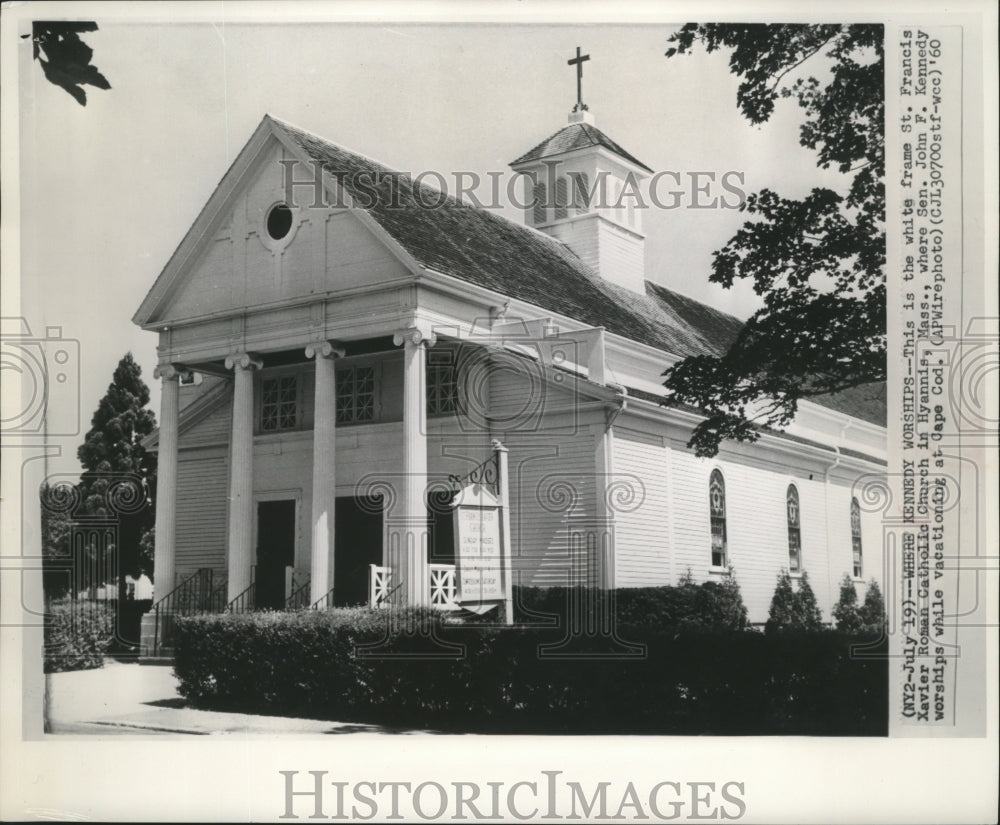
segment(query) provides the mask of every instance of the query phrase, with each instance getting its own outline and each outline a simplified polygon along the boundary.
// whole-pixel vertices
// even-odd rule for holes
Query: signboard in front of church
[[[504,600],[503,573],[503,562],[500,527],[500,511],[498,506],[465,505],[459,503],[455,513],[456,567],[459,602],[463,604]]]

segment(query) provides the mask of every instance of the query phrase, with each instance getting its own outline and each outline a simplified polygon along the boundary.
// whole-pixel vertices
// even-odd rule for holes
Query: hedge
[[[439,616],[361,609],[198,616],[178,619],[174,661],[182,695],[197,707],[466,732],[556,733],[885,735],[887,731],[887,668],[885,658],[851,659],[851,638],[833,631],[771,636],[745,632],[667,631],[647,625],[622,625],[620,638],[646,647],[636,658],[601,658],[621,647],[601,637],[566,638],[560,629],[531,627],[449,626]]]
[[[515,587],[513,594],[516,620],[520,623],[538,625],[551,625],[572,615],[578,620],[592,624],[614,618],[616,625],[646,625],[663,629],[688,630],[744,630],[750,627],[738,585],[733,578],[696,584],[686,577],[679,585],[636,588],[624,588],[611,591],[595,588],[561,588]]]
[[[108,649],[114,637],[114,613],[105,602],[67,599],[50,603],[44,621],[44,669],[46,673],[103,667],[104,654]]]

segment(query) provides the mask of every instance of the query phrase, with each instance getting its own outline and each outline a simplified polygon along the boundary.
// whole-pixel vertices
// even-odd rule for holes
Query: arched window
[[[786,499],[789,557],[789,572],[794,573],[801,571],[801,517],[798,492],[794,484],[790,484],[787,490]]]
[[[717,468],[711,472],[709,490],[710,498],[711,554],[711,561],[712,567],[723,568],[727,566],[727,543],[725,486],[722,474]]]
[[[855,578],[862,578],[863,572],[860,506],[856,497],[852,497],[850,511],[852,543],[853,565],[853,574]]]
[[[535,182],[533,189],[533,221],[535,225],[545,224],[547,215],[547,205],[546,201],[547,195],[547,188],[545,182]]]

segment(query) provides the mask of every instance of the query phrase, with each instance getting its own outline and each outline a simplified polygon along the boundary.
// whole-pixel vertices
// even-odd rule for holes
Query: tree
[[[149,390],[141,377],[141,369],[128,352],[119,362],[113,374],[113,379],[92,418],[91,427],[78,451],[78,457],[84,469],[80,482],[81,514],[118,519],[118,544],[115,549],[118,561],[119,600],[124,601],[125,586],[124,575],[137,573],[140,567],[143,534],[152,528],[155,515],[148,491],[155,477],[155,455],[145,450],[140,441],[155,428],[155,414],[147,408],[150,398]]]
[[[884,601],[878,584],[873,578],[868,584],[864,602],[859,609],[859,617],[862,627],[864,634],[878,637],[882,635],[886,622],[886,617]]]
[[[802,572],[797,591],[787,570],[782,569],[779,575],[769,610],[769,616],[765,626],[765,633],[788,630],[803,630],[814,631],[822,628],[822,617],[818,607],[814,593],[808,581],[808,573]]]
[[[847,633],[854,634],[858,633],[861,625],[857,602],[857,593],[853,581],[849,575],[845,574],[840,583],[839,599],[832,612],[837,629]]]
[[[56,598],[66,595],[70,590],[72,583],[69,574],[72,553],[71,540],[72,523],[71,514],[73,490],[55,487],[45,482],[40,491],[43,586],[43,592],[47,598]],[[69,499],[63,497],[68,494]],[[69,507],[65,506],[68,500]]]
[[[737,278],[751,281],[764,306],[749,319],[724,356],[688,356],[665,371],[666,403],[696,406],[706,417],[695,429],[688,444],[701,456],[714,456],[723,440],[756,441],[762,428],[782,428],[793,420],[799,401],[886,379],[883,33],[882,25],[687,24],[670,36],[667,58],[691,53],[699,43],[709,52],[730,49],[730,70],[741,79],[736,101],[741,112],[754,125],[768,121],[779,98],[794,98],[803,112],[799,143],[816,152],[818,167],[837,169],[850,180],[846,193],[816,187],[802,199],[785,198],[767,188],[748,196],[741,208],[750,218],[714,257],[710,280],[730,288]]]
[[[802,571],[797,595],[799,608],[798,613],[803,628],[809,630],[819,630],[823,626],[821,613],[814,593],[809,582],[808,572]]]
[[[91,85],[108,91],[112,86],[96,67],[91,64],[93,50],[80,39],[80,33],[99,30],[94,21],[82,21],[72,22],[34,21],[31,35],[34,59],[39,61],[46,79],[67,91],[80,105],[85,106],[88,99],[82,85]]]

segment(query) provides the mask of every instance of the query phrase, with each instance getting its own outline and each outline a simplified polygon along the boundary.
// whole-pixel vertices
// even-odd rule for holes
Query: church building
[[[686,355],[724,353],[742,323],[685,295],[645,253],[641,210],[615,203],[630,180],[646,181],[653,171],[600,130],[579,102],[566,124],[510,164],[515,172],[536,174],[535,199],[520,223],[414,183],[377,162],[265,115],[134,315],[135,324],[158,335],[159,429],[146,440],[158,453],[154,582],[161,615],[196,604],[203,609],[247,610],[378,603],[456,607],[454,528],[442,494],[490,460],[498,440],[508,463],[510,576],[515,585],[631,588],[736,576],[753,622],[764,622],[779,571],[807,574],[828,622],[842,577],[882,581],[880,514],[865,510],[866,488],[886,472],[885,386],[874,384],[804,403],[786,432],[764,432],[754,444],[725,443],[715,459],[698,458],[686,444],[699,418],[696,411],[663,405],[662,371]],[[601,179],[612,197],[590,201],[586,194]]]

